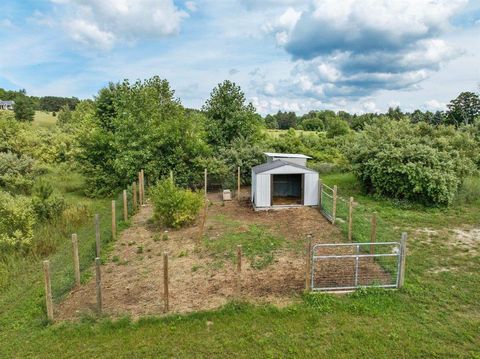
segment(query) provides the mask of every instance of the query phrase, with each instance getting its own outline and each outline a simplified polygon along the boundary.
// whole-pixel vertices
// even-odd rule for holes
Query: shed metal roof
[[[304,171],[305,171],[313,173],[317,173],[316,172],[304,166],[280,160],[274,160],[276,161],[269,162],[259,165],[253,167],[252,170],[255,174],[263,173],[280,167],[287,166],[295,167]]]
[[[1,101],[0,99],[0,105],[13,105],[16,103],[13,101]]]
[[[301,154],[297,154],[279,153],[270,153],[266,152],[265,155],[269,157],[284,158],[298,158],[307,159],[311,159],[312,157]]]

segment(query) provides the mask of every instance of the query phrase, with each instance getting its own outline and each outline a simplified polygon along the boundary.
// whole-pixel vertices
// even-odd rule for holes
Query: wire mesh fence
[[[342,290],[350,290],[362,287],[373,287],[394,288],[398,286],[400,274],[401,252],[401,246],[400,242],[381,242],[375,244],[373,254],[371,243],[318,244],[313,247],[312,258],[311,289],[315,291]]]
[[[67,222],[83,222],[83,225],[68,225],[64,232],[66,241],[71,241],[71,235],[75,232],[77,235],[79,265],[81,274],[84,280],[91,276],[90,270],[96,256],[96,235],[95,214],[99,214],[100,248],[105,248],[113,241],[112,230],[112,209],[110,201],[105,201],[104,205],[89,211],[85,206],[79,205],[71,207],[70,212],[67,212]],[[50,258],[50,271],[52,290],[52,297],[54,302],[60,302],[65,295],[75,286],[74,261],[73,246],[60,246],[60,251]],[[115,196],[115,222],[120,230],[128,225],[124,220],[124,216],[123,191]],[[127,210],[129,219],[135,212],[133,202],[133,192],[131,186],[127,190]],[[104,259],[100,251],[100,258]],[[83,216],[83,218],[75,218],[79,216]]]
[[[331,222],[333,223],[334,221],[334,199],[335,193],[334,188],[332,188],[324,184],[321,185],[320,194],[320,210],[325,217]]]

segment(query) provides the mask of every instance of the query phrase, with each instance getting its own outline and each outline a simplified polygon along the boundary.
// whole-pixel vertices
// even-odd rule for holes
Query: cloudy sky
[[[191,0],[1,0],[0,5],[0,87],[11,89],[25,88],[31,95],[52,95],[91,98],[103,86],[112,81],[143,79],[156,75],[168,79],[185,106],[200,108],[214,86],[227,78],[241,85],[249,99],[262,114],[282,110],[291,110],[301,113],[314,109],[346,110],[355,112],[384,111],[390,106],[398,105],[405,110],[417,108],[433,110],[441,109],[461,91],[480,91],[480,0]]]

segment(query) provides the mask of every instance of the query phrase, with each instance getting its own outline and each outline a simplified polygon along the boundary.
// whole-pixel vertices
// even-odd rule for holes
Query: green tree
[[[18,96],[15,100],[14,111],[16,120],[24,122],[32,122],[34,118],[35,112],[34,105],[32,101],[26,96]]]
[[[171,169],[174,173],[176,183],[180,185],[193,185],[201,181],[202,171],[198,159],[209,155],[209,149],[204,140],[203,124],[205,120],[202,114],[195,112],[186,113],[178,100],[174,98],[174,92],[167,81],[156,76],[150,79],[131,84],[127,81],[117,84],[111,84],[100,91],[91,110],[79,105],[72,114],[75,118],[77,110],[84,109],[83,119],[76,124],[76,132],[80,149],[78,158],[86,175],[89,195],[106,195],[118,188],[126,186],[136,179],[137,173],[140,169],[144,169],[148,181],[153,182],[168,175]]]
[[[448,107],[447,116],[449,124],[452,124],[456,126],[463,124],[465,125],[472,124],[477,116],[480,116],[480,99],[478,95],[472,92],[461,92],[459,96],[450,102],[447,106]]]
[[[205,113],[206,117],[206,127],[207,141],[212,145],[216,147],[223,147],[227,146],[238,137],[250,138],[254,139],[259,137],[262,120],[251,103],[246,103],[245,96],[240,87],[229,80],[225,80],[224,82],[215,87],[202,109]]]

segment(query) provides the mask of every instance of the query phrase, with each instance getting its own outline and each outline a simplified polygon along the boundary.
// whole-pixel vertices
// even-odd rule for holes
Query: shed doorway
[[[274,206],[303,205],[304,191],[303,185],[304,179],[303,180],[304,174],[271,174],[271,205]]]

